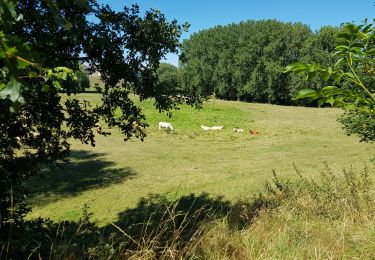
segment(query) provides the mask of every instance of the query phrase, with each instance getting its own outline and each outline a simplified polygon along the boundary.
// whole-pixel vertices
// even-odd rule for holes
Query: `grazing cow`
[[[159,130],[163,130],[162,129],[164,130],[173,131],[173,125],[172,127],[171,123],[165,122],[159,122]]]
[[[239,133],[243,133],[244,130],[241,128],[233,128],[233,132]]]
[[[201,129],[203,129],[205,131],[212,131],[221,130],[225,127],[223,126],[215,126],[209,127],[202,125],[201,124]]]

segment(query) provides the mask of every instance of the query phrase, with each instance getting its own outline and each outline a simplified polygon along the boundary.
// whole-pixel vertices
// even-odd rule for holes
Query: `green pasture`
[[[273,169],[282,177],[296,178],[294,165],[306,176],[313,178],[318,176],[326,161],[336,170],[351,168],[362,169],[366,164],[371,170],[375,168],[371,160],[375,155],[375,145],[359,143],[357,137],[347,137],[336,119],[341,113],[339,109],[293,107],[214,100],[204,103],[203,110],[197,110],[188,106],[181,106],[181,110],[174,112],[172,118],[157,112],[153,107],[152,100],[141,104],[150,126],[147,130],[148,135],[143,143],[137,139],[124,142],[120,132],[103,126],[103,130],[112,132],[110,136],[97,136],[95,148],[72,140],[72,155],[69,162],[61,168],[44,171],[44,175],[33,179],[27,184],[34,195],[29,200],[34,209],[29,217],[43,216],[56,220],[68,219],[73,220],[80,218],[82,207],[86,204],[99,224],[104,224],[117,219],[119,213],[136,206],[140,199],[157,195],[172,200],[191,193],[199,194],[206,193],[213,197],[220,196],[232,201],[251,196],[262,188],[265,182],[271,179]],[[158,121],[171,122],[174,128],[174,132],[158,131]],[[208,126],[224,125],[224,130],[216,132],[205,132],[200,129],[201,124]],[[80,94],[95,103],[99,101],[99,95],[94,93]],[[244,133],[231,132],[234,127],[244,128]],[[257,129],[261,134],[250,135],[248,129]]]

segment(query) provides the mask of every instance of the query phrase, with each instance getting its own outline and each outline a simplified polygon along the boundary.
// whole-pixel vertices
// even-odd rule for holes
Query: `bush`
[[[341,122],[345,130],[348,135],[355,134],[360,137],[360,141],[369,142],[375,142],[375,115],[374,113],[375,109],[369,112],[358,110],[352,110],[346,111],[344,115],[339,118],[339,122]]]

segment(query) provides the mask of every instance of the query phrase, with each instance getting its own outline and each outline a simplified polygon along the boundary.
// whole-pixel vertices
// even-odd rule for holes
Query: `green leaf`
[[[357,42],[352,44],[351,43],[351,48],[355,47],[360,48],[364,48],[364,44]]]
[[[317,103],[319,107],[324,104],[326,103],[326,98],[321,98],[317,100]]]
[[[363,28],[362,31],[362,32],[367,33],[371,30],[370,29],[373,25],[374,24],[369,24]]]
[[[300,91],[299,91],[295,98],[296,99],[312,98],[316,97],[317,91],[312,89],[304,89]]]
[[[347,110],[353,110],[357,107],[353,104],[349,103],[345,103],[343,106],[344,109]]]
[[[3,99],[8,99],[12,101],[13,102],[19,101],[21,96],[21,88],[22,84],[13,77],[12,77],[4,89],[0,91],[0,98]]]
[[[336,41],[336,45],[349,46],[351,41],[344,39],[337,39]]]
[[[326,98],[326,103],[331,104],[329,105],[333,106],[335,102],[335,100],[332,96],[330,97],[327,99]]]
[[[317,75],[317,71],[314,70],[314,68],[310,68],[308,75],[307,74],[307,79],[310,80],[314,79]]]
[[[335,63],[334,67],[337,67],[341,62],[345,60],[344,58],[341,58]]]
[[[17,53],[18,53],[18,51],[17,47],[13,46],[14,47],[7,48],[6,51],[6,55],[12,56],[13,55]]]
[[[50,89],[49,85],[45,84],[43,84],[42,87],[42,91],[44,92],[48,92]]]
[[[343,74],[340,74],[335,77],[335,81],[336,83],[340,83],[343,77]]]
[[[345,76],[352,79],[356,79],[355,78],[354,74],[350,72],[348,72],[344,73]]]
[[[351,24],[346,24],[348,25],[344,26],[344,30],[347,31],[343,34],[346,34],[350,36],[356,35],[359,31],[358,25],[357,27],[355,24],[349,23]]]
[[[345,32],[341,33],[338,33],[336,36],[337,41],[349,41],[349,43],[352,39],[351,35]]]
[[[17,62],[17,68],[22,69],[23,69],[29,66],[33,65],[35,64],[19,56],[16,56]]]
[[[330,77],[330,73],[329,75],[328,71],[326,71],[323,76],[322,78],[324,81],[328,81]]]
[[[6,56],[6,55],[5,51],[1,48],[0,49],[0,59],[4,59]]]
[[[320,90],[324,91],[328,91],[340,89],[338,87],[334,86],[327,86],[325,87],[324,87]]]
[[[52,81],[54,87],[58,90],[61,90],[62,88],[62,87],[59,81],[55,80]]]
[[[31,79],[32,78],[38,77],[38,73],[37,73],[33,71],[32,71],[28,73],[28,75]]]
[[[367,54],[365,55],[371,56],[375,55],[375,48],[373,48],[365,52]]]
[[[351,47],[350,50],[350,52],[358,54],[363,54],[362,48],[358,47]]]
[[[0,13],[3,18],[4,21],[11,20],[15,18],[16,18],[17,14],[15,8],[16,8],[16,4],[15,1],[7,0],[4,0],[0,1]]]
[[[308,68],[309,67],[305,64],[301,63],[295,63],[291,64],[285,67],[284,73],[285,72],[292,72],[299,73],[307,70]]]
[[[345,45],[338,45],[334,48],[337,50],[348,50],[351,48],[349,46]]]

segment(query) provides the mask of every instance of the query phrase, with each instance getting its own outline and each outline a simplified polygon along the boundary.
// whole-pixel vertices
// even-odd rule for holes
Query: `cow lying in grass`
[[[159,122],[159,130],[164,130],[173,131],[173,125],[172,127],[171,123],[165,122]]]
[[[260,134],[260,131],[254,129],[250,129],[249,132],[251,135],[255,135]]]
[[[202,125],[201,124],[201,129],[203,129],[205,131],[214,131],[221,130],[225,127],[223,126],[215,126],[209,127]]]

